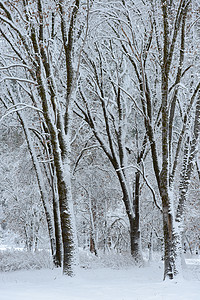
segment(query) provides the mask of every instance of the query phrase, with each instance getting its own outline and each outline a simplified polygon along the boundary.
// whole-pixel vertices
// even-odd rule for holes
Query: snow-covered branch
[[[5,77],[1,79],[0,82],[1,83],[7,80],[12,80],[16,81],[23,82],[35,85],[37,85],[37,83],[36,82],[25,78],[15,77]]]

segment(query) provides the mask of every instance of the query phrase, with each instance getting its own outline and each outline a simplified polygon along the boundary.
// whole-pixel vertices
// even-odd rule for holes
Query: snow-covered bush
[[[5,272],[10,271],[14,271],[24,269],[28,270],[29,269],[35,269],[50,268],[52,267],[52,263],[50,253],[44,250],[42,251],[38,251],[34,253],[28,251],[12,250],[7,250],[3,251],[0,251],[0,271]]]
[[[81,268],[90,269],[102,268],[103,267],[115,269],[121,269],[125,268],[125,269],[135,265],[134,259],[132,257],[130,253],[126,252],[122,253],[118,253],[115,251],[106,252],[100,251],[98,252],[98,256],[95,256],[95,254],[90,252],[91,251],[79,249],[80,265]]]

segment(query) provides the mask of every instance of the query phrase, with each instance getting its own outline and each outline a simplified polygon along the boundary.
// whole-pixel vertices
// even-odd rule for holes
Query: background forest
[[[200,148],[199,144],[200,122],[200,4],[198,0],[101,1],[29,0],[2,0],[0,4],[0,210],[0,236],[2,244],[24,247],[28,251],[50,248],[54,265],[63,267],[63,273],[72,276],[78,260],[78,251],[88,250],[98,257],[108,253],[120,253],[122,257],[129,254],[136,265],[141,265],[145,259],[152,260],[155,254],[164,260],[164,278],[172,279],[182,271],[183,253],[200,254]]]

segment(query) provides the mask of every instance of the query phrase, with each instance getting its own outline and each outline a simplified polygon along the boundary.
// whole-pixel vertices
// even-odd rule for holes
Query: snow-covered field
[[[177,281],[162,281],[163,269],[162,262],[158,263],[154,263],[149,266],[139,268],[133,267],[117,269],[97,267],[89,269],[80,268],[75,277],[69,278],[61,275],[61,269],[29,270],[25,271],[5,272],[0,272],[0,300],[78,300],[144,300],[148,299],[167,300],[200,300],[200,264],[198,259],[194,260],[191,259],[187,261],[188,265],[184,272],[184,278]]]

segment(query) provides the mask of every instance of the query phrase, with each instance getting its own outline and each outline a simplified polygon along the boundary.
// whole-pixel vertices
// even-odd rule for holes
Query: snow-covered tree
[[[97,10],[107,26],[103,33],[106,37],[104,45],[99,48],[97,41],[93,51],[94,60],[91,56],[85,59],[87,64],[86,68],[90,75],[83,87],[88,87],[88,94],[93,92],[95,96],[92,105],[86,100],[90,97],[80,90],[80,94],[86,107],[86,111],[79,106],[80,111],[92,129],[97,139],[110,159],[119,176],[125,170],[127,165],[120,157],[120,148],[118,142],[120,138],[114,142],[113,133],[125,139],[124,133],[120,136],[121,129],[120,112],[124,116],[121,120],[126,126],[128,115],[126,101],[120,108],[118,104],[118,117],[113,116],[114,104],[126,99],[131,100],[134,108],[143,119],[146,135],[149,144],[158,193],[161,199],[163,219],[164,245],[164,258],[165,264],[164,277],[173,278],[179,271],[179,256],[177,248],[181,247],[177,237],[179,233],[176,229],[175,212],[176,206],[174,202],[174,181],[178,164],[182,151],[183,138],[192,112],[192,108],[197,98],[199,87],[197,69],[191,65],[189,57],[191,36],[187,30],[191,21],[191,15],[195,14],[190,1],[177,1],[173,2],[165,1],[136,1],[119,1],[115,2],[111,1]],[[93,114],[97,104],[96,99],[100,99],[98,105],[102,106],[102,117]],[[126,86],[122,88],[123,80],[120,71],[122,70],[126,72],[125,80]],[[116,60],[116,54],[115,43],[122,50],[116,53],[123,58]],[[130,201],[125,202],[128,215],[131,211]],[[127,157],[126,148],[122,146],[122,158]],[[98,126],[105,132],[102,136]],[[115,100],[110,96],[112,89]],[[127,183],[123,177],[122,184]],[[186,92],[185,85],[190,87]],[[112,65],[117,66],[115,72]],[[133,85],[135,90],[130,90]],[[111,52],[113,56],[107,56]],[[126,67],[122,64],[126,61]],[[119,151],[119,157],[115,154]],[[104,125],[101,120],[105,120]],[[131,78],[130,82],[127,77]]]
[[[81,37],[85,34],[84,21],[88,14],[89,5],[83,5],[81,8],[84,13],[79,15],[80,19],[79,25],[75,27],[76,22],[80,9],[80,5],[79,1],[71,2],[61,0],[57,2],[53,1],[38,1],[33,3],[30,1],[19,1],[15,3],[12,1],[0,1],[0,16],[1,24],[0,31],[5,44],[5,52],[9,53],[9,56],[5,56],[3,67],[5,71],[12,71],[12,76],[2,74],[1,82],[16,81],[28,93],[34,107],[41,110],[51,145],[55,174],[56,189],[58,194],[62,234],[63,252],[63,270],[65,274],[72,275],[75,261],[76,243],[76,236],[73,219],[70,170],[70,137],[71,133],[70,124],[72,100],[75,89],[76,75],[79,73],[73,71],[79,67],[74,64],[76,52],[74,46],[74,39],[80,38],[79,48],[81,52],[83,43]],[[22,74],[16,74],[18,70],[22,70]],[[42,186],[41,180],[39,185]]]

